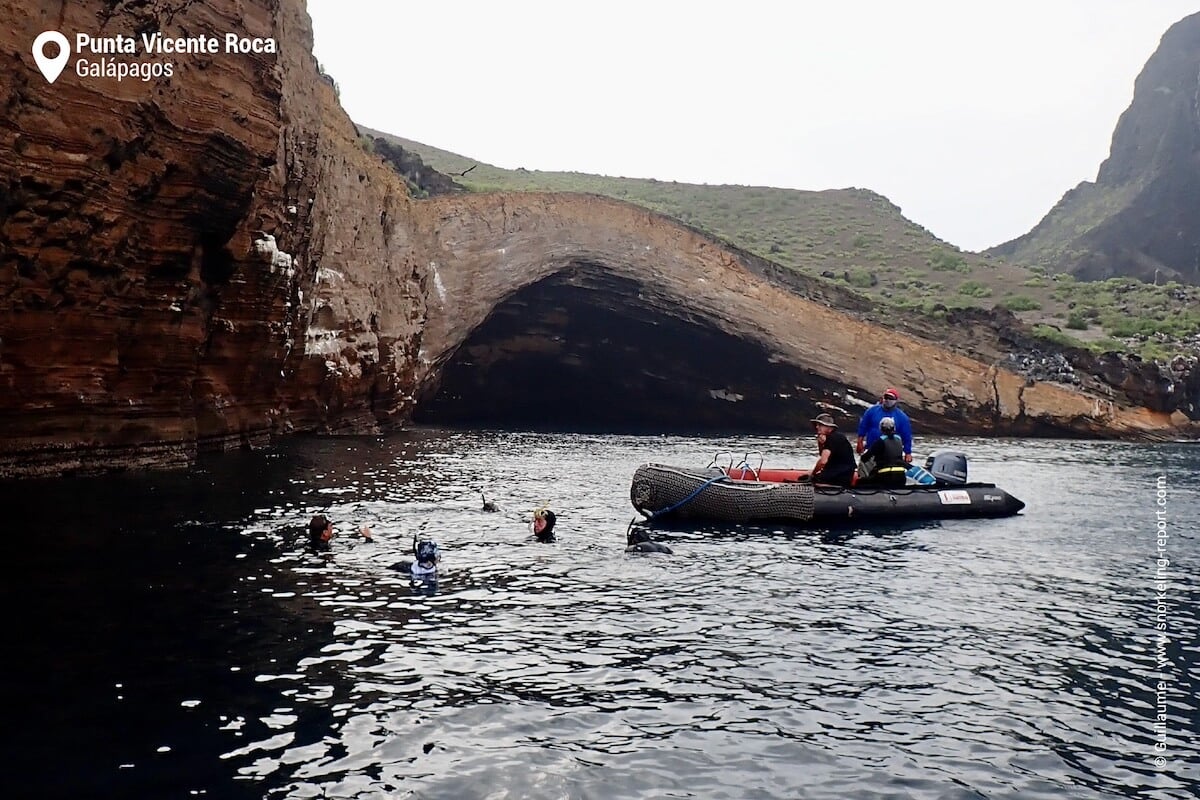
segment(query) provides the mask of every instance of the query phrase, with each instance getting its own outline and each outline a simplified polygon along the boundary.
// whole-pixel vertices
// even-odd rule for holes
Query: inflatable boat
[[[801,525],[841,522],[925,519],[1007,517],[1019,513],[1026,504],[991,483],[966,483],[966,457],[959,453],[936,452],[923,469],[915,468],[933,481],[894,488],[867,486],[844,488],[808,483],[804,471],[749,469],[744,466],[693,468],[650,463],[636,469],[630,491],[632,505],[649,520],[690,520],[741,523],[765,522]]]

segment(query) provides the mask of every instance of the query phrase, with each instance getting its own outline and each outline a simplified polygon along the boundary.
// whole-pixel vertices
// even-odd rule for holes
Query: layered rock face
[[[593,419],[637,425],[808,430],[808,421],[818,410],[831,409],[850,425],[888,384],[902,388],[909,411],[926,431],[1031,434],[1075,433],[1168,436],[1191,427],[1186,415],[1174,409],[1127,408],[1128,397],[1090,374],[1079,388],[1030,381],[1002,360],[1013,344],[982,323],[957,331],[911,320],[906,331],[881,327],[870,304],[831,286],[786,271],[647,210],[599,196],[521,193],[443,197],[413,205],[413,244],[430,255],[430,292],[419,376],[429,420],[496,421],[509,415],[497,412],[524,402],[537,410],[526,421],[562,420],[564,410],[577,422]],[[451,382],[431,405],[429,397],[443,374]]]
[[[400,176],[364,145],[311,56],[311,25],[300,0],[159,4],[75,3],[50,12],[0,0],[0,94],[6,107],[0,133],[0,476],[187,464],[199,449],[249,445],[287,431],[376,431],[409,420],[420,397],[432,418],[470,418],[483,409],[508,408],[510,420],[536,396],[539,419],[575,425],[629,423],[808,430],[807,419],[825,406],[850,418],[885,385],[897,385],[926,430],[1176,436],[1187,419],[1169,409],[1128,408],[1128,396],[1096,382],[1074,390],[1025,379],[1001,365],[1003,344],[990,334],[960,353],[946,348],[951,330],[885,329],[868,301],[804,279],[656,214],[610,199],[568,195],[451,195],[416,202]],[[174,56],[172,77],[148,82],[79,78],[70,66],[52,87],[34,70],[29,47],[47,29],[101,36],[157,31],[172,37],[231,33],[276,39],[279,53]]]
[[[422,305],[419,281],[391,254],[405,250],[394,221],[408,214],[404,184],[358,146],[355,132],[312,60],[310,23],[300,1],[190,4],[175,9],[164,4],[72,3],[51,10],[0,0],[0,93],[7,113],[0,121],[0,433],[0,474],[187,463],[199,447],[224,447],[294,428],[374,429],[377,417],[404,412],[399,379],[412,362]],[[238,35],[275,38],[280,53],[173,56],[174,76],[149,82],[78,77],[70,65],[51,87],[33,67],[30,45],[47,28],[102,37],[160,30],[165,36]]]
[[[1084,182],[1066,194],[1033,230],[988,252],[1027,263],[1040,264],[1088,279],[1128,276],[1161,283],[1172,279],[1200,285],[1200,14],[1193,14],[1171,27],[1137,79],[1133,101],[1121,117],[1113,135],[1110,155],[1100,168],[1096,182]]]

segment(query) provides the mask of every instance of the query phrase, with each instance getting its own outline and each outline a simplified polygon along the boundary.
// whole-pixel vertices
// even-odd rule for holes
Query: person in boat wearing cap
[[[904,457],[903,443],[896,433],[895,421],[890,417],[883,417],[879,424],[879,436],[862,457],[863,463],[871,465],[867,476],[860,480],[858,485],[868,484],[887,487],[903,487],[906,483],[907,462]]]
[[[816,432],[820,455],[811,472],[811,480],[816,483],[850,487],[856,469],[856,465],[853,450],[845,435],[839,432],[836,423],[828,412],[820,414],[811,421]]]
[[[912,456],[912,431],[909,417],[898,407],[899,393],[895,388],[888,387],[883,394],[880,402],[873,405],[864,412],[859,422],[856,452],[862,456],[880,437],[880,423],[883,418],[893,419],[896,434],[902,443],[904,463],[910,464]]]

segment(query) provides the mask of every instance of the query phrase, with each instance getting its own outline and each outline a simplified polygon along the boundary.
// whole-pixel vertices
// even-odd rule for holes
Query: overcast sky
[[[356,122],[502,167],[571,171],[698,183],[726,183],[812,189],[865,187],[886,195],[912,220],[959,247],[979,251],[1031,229],[1068,188],[1096,176],[1118,118],[1132,98],[1134,80],[1171,23],[1200,10],[1200,0],[1061,0],[848,2],[730,0],[726,2],[521,0],[360,2],[309,0],[317,57],[340,85],[342,104]]]

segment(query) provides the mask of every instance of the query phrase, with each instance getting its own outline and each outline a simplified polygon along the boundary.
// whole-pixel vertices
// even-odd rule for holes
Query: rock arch
[[[450,196],[413,204],[409,239],[424,269],[425,312],[415,373],[416,395],[439,418],[439,401],[447,419],[481,417],[491,393],[517,391],[520,387],[490,383],[506,358],[515,376],[526,375],[541,363],[575,378],[594,370],[595,385],[560,398],[579,407],[582,426],[602,403],[578,404],[578,397],[599,397],[612,382],[614,357],[597,357],[606,339],[629,352],[640,378],[625,376],[607,394],[644,409],[655,400],[655,388],[669,387],[666,408],[675,408],[673,419],[713,427],[807,430],[807,419],[818,409],[829,408],[851,424],[884,384],[898,386],[927,431],[1082,432],[1121,429],[1143,433],[1168,423],[1167,417],[1139,409],[1121,411],[1086,394],[1049,384],[1027,385],[1026,379],[997,365],[977,360],[920,337],[885,328],[869,320],[869,304],[853,295],[795,275],[664,216],[617,200],[590,195],[500,193]],[[621,417],[628,426],[660,424],[663,408]],[[677,364],[655,352],[664,342],[682,350]],[[680,410],[681,396],[690,397],[696,405]],[[532,313],[530,302],[546,307]]]

